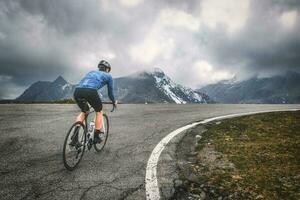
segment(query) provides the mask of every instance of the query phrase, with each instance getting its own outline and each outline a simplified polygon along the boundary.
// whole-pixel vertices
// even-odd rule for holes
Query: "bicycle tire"
[[[79,122],[75,122],[70,128],[65,138],[63,149],[63,162],[65,167],[70,171],[74,170],[77,167],[81,160],[85,151],[86,145],[86,129],[83,123]],[[69,141],[68,139],[71,133],[73,133],[72,131],[75,126],[78,126],[76,125],[80,125],[80,126],[83,130],[83,141],[81,141],[83,144],[81,152],[82,152],[79,158],[75,164],[73,166],[68,163],[67,161],[66,150],[68,146],[69,148]],[[78,157],[78,153],[77,151],[77,155]],[[76,150],[78,151],[77,148]]]
[[[105,131],[104,136],[104,140],[100,143],[99,144],[95,144],[93,145],[95,150],[98,152],[101,152],[102,150],[105,146],[107,141],[109,130],[109,120],[107,115],[105,114],[103,114],[103,119],[101,119],[105,122],[103,123],[105,127],[104,126]]]

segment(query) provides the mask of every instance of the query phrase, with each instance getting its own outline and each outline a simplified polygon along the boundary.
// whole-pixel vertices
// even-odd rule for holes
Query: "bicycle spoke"
[[[103,114],[103,119],[102,124],[103,122],[102,127],[102,131],[105,133],[100,136],[102,140],[100,143],[94,144],[94,147],[97,152],[100,152],[104,147],[106,143],[108,135],[109,128],[109,124],[107,115]]]
[[[63,159],[65,167],[69,170],[72,170],[77,166],[81,159],[83,155],[85,147],[84,145],[85,141],[85,135],[84,128],[81,124],[75,123],[70,129],[66,137],[64,145]],[[72,141],[76,135],[77,133],[77,141]]]

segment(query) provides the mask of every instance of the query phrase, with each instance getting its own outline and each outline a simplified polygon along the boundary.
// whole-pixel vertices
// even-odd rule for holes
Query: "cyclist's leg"
[[[94,139],[94,143],[100,143],[102,141],[100,137],[102,125],[102,111],[100,112],[96,112],[95,123]]]
[[[84,92],[80,89],[76,89],[74,93],[74,98],[78,106],[81,110],[80,114],[77,116],[76,121],[76,122],[80,121],[82,123],[84,121],[85,117],[85,112],[87,111],[88,107],[87,103],[83,101]],[[71,137],[72,140],[71,141],[69,144],[72,146],[76,146],[77,145],[79,140],[78,139],[78,134],[79,126],[76,126],[74,130],[73,135]]]
[[[80,112],[80,113],[76,118],[76,122],[81,122],[82,124],[85,118],[85,113],[84,112]]]
[[[85,112],[88,111],[88,107],[87,103],[82,100],[83,99],[84,99],[86,95],[85,93],[86,93],[83,89],[77,88],[74,93],[74,98],[78,106],[81,110],[80,114],[76,117],[76,121],[78,121],[82,123],[84,121],[85,117]]]
[[[102,126],[102,118],[103,112],[102,111],[100,112],[96,112],[95,123],[95,129],[97,130],[101,130]]]
[[[97,92],[97,90],[92,90],[89,94],[87,99],[89,104],[94,108],[95,112],[95,128],[96,130],[100,130],[102,127],[102,102]]]
[[[101,142],[101,140],[99,134],[101,133],[102,123],[102,102],[98,94],[97,90],[94,90],[94,91],[90,93],[88,100],[89,104],[94,108],[96,116],[95,117],[95,124],[94,141],[96,143]]]

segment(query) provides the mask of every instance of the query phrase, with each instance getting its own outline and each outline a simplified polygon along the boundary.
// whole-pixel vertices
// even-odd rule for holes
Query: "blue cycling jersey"
[[[113,80],[111,75],[110,74],[103,71],[92,71],[85,75],[85,77],[77,84],[76,88],[90,88],[98,90],[102,88],[103,86],[107,85],[108,89],[108,95],[111,101],[115,103],[115,99],[113,91]]]

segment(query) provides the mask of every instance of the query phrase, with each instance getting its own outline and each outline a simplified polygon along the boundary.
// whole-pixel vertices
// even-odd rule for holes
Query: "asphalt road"
[[[118,111],[110,114],[111,130],[107,144],[103,152],[97,153],[93,150],[86,153],[78,168],[74,171],[70,172],[65,169],[62,162],[62,146],[67,130],[73,122],[78,112],[78,108],[74,105],[50,105],[36,104],[34,105],[0,105],[0,199],[145,199],[145,187],[144,183],[146,164],[151,152],[157,143],[166,135],[173,130],[192,122],[215,116],[254,111],[275,110],[293,108],[300,108],[300,105],[223,105],[219,104],[211,105],[172,105],[168,104],[152,105],[120,105]]]

